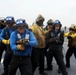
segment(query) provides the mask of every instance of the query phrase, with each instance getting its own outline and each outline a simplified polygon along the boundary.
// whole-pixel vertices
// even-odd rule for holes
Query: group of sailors
[[[3,63],[4,71],[1,75],[16,75],[17,69],[19,68],[21,75],[34,75],[36,68],[39,67],[39,74],[44,75],[49,75],[44,71],[49,70],[49,71],[53,70],[53,64],[52,66],[53,57],[54,57],[57,63],[58,67],[58,73],[62,73],[62,75],[68,75],[66,68],[70,68],[70,58],[74,52],[75,59],[76,57],[76,25],[74,24],[69,27],[69,31],[65,33],[64,30],[61,29],[62,25],[60,21],[59,20],[55,20],[49,19],[47,22],[47,26],[44,28],[43,29],[45,19],[40,13],[34,23],[30,26],[27,24],[25,19],[20,18],[15,21],[15,18],[12,16],[8,16],[5,18],[1,17],[0,20],[0,62],[1,62],[2,55],[4,50],[5,52],[4,59]],[[63,51],[64,37],[67,37],[68,41],[68,49],[66,53],[66,56],[63,55]],[[45,68],[44,64],[46,63],[44,61],[45,59],[46,56],[47,67]],[[66,63],[64,63],[64,56],[66,60]],[[18,43],[19,42],[21,43]]]

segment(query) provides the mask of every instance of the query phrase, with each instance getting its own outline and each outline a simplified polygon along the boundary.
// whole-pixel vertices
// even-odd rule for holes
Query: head
[[[12,28],[15,23],[14,17],[12,16],[7,16],[5,20],[6,20],[6,25],[10,28]]]
[[[54,29],[56,30],[60,30],[62,25],[60,21],[59,20],[55,20],[54,23]]]
[[[25,19],[18,19],[16,22],[17,29],[19,33],[24,33],[27,28],[28,25],[27,24],[25,21]]]
[[[38,26],[43,26],[44,18],[43,16],[39,14],[39,15],[36,20],[36,24],[40,25]]]
[[[4,17],[0,17],[0,23],[1,25],[5,25],[5,21],[6,22]]]
[[[50,19],[47,21],[47,25],[48,29],[52,29],[54,22],[52,19]]]
[[[70,32],[72,33],[76,33],[76,25],[74,24],[73,23],[69,29]]]

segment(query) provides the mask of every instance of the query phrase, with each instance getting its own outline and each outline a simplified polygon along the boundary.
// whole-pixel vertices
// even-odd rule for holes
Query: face
[[[22,34],[23,33],[25,32],[26,28],[27,27],[22,26],[18,26],[17,28],[18,32]]]
[[[39,26],[43,26],[43,20],[38,20],[40,21],[36,22]]]
[[[49,29],[49,26],[47,24],[47,29]]]
[[[59,30],[60,26],[58,23],[56,26],[55,24],[55,29],[58,30]]]
[[[68,31],[71,33],[75,33],[75,31],[71,29],[71,30]]]
[[[13,27],[13,24],[7,24],[8,27],[11,28]]]
[[[49,25],[49,29],[52,29],[52,25]]]
[[[52,29],[52,25],[47,25],[47,29]]]

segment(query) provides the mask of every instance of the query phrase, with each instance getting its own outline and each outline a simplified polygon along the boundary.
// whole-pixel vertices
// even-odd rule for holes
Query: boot
[[[47,75],[47,73],[45,72],[40,72],[41,75]]]
[[[58,73],[61,73],[61,71],[58,67]]]
[[[70,68],[70,63],[66,63],[66,68]]]
[[[48,70],[52,71],[53,69],[53,65],[52,65],[49,67],[45,68],[45,70]]]

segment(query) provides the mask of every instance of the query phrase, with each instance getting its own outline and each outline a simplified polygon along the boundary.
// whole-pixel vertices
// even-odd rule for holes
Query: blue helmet
[[[59,20],[55,20],[54,22],[54,26],[55,25],[59,24],[61,28],[62,25],[60,21]]]
[[[14,17],[12,16],[7,16],[5,20],[6,20],[6,24],[14,24],[15,22]]]
[[[27,24],[25,20],[26,19],[17,19],[16,24],[16,26],[27,26]]]
[[[60,24],[62,23],[58,20],[56,20],[55,19],[54,24]]]

